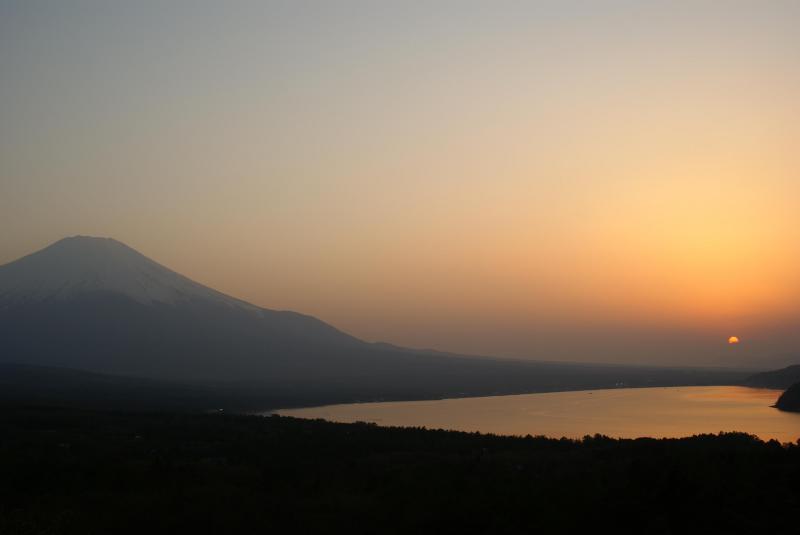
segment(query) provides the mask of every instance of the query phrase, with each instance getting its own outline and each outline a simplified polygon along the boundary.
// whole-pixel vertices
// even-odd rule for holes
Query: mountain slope
[[[105,298],[128,300],[141,305],[162,305],[180,308],[215,308],[240,313],[247,312],[279,324],[286,329],[306,333],[310,330],[353,342],[353,338],[314,318],[291,312],[266,310],[199,284],[155,262],[122,243],[112,239],[78,236],[61,240],[42,250],[0,267],[0,309],[34,306],[43,304],[56,305],[79,301],[101,300]]]
[[[724,384],[740,381],[743,377],[735,371],[541,363],[463,357],[362,342],[317,319],[297,313],[268,310],[225,295],[187,279],[114,240],[78,237],[62,240],[45,249],[0,268],[0,362],[61,367],[166,380],[193,381],[266,389],[289,404],[372,399],[408,399],[625,386],[653,386],[683,384]]]
[[[253,379],[252,372],[263,372],[264,364],[289,365],[285,358],[296,352],[318,353],[324,348],[350,348],[365,344],[315,318],[292,312],[263,309],[208,288],[170,270],[117,241],[103,238],[75,237],[62,240],[36,253],[0,267],[0,334],[4,335],[1,361],[72,367],[104,372],[175,378],[230,380]],[[273,356],[268,363],[261,356]]]

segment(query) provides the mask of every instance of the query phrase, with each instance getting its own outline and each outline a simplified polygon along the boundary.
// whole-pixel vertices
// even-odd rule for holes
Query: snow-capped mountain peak
[[[216,291],[191,280],[153,261],[124,244],[113,239],[80,236],[63,239],[42,250],[0,267],[0,300],[9,303],[21,303],[68,299],[98,293],[121,295],[143,304],[161,303],[171,305],[193,302],[198,302],[247,309],[260,310],[254,306]]]

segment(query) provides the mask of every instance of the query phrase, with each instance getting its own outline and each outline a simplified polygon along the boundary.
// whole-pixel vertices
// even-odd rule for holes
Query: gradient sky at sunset
[[[461,352],[553,360],[689,364],[753,364],[800,349],[800,7],[800,2],[607,2],[333,2],[151,1],[41,2],[0,0],[0,264],[73,234],[112,236],[188,277],[259,305],[311,313],[361,338]]]

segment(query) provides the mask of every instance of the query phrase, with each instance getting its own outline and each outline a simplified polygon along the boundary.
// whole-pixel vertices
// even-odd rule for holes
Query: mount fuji
[[[74,369],[104,374],[218,385],[238,385],[270,392],[272,397],[292,404],[377,399],[412,399],[612,387],[690,384],[723,384],[737,381],[741,375],[731,371],[535,362],[459,356],[362,341],[308,315],[262,308],[203,286],[159,264],[114,239],[77,236],[60,240],[47,248],[0,267],[0,363]]]

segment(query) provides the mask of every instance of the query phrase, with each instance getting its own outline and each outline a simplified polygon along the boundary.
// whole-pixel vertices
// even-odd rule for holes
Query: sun
[[[739,344],[740,341],[738,337],[736,336],[730,336],[728,339],[728,344],[733,345]]]

